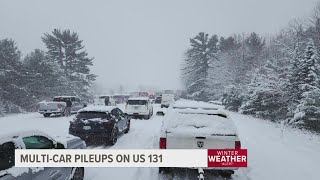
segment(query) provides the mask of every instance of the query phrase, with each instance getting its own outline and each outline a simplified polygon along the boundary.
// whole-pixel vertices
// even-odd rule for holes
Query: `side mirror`
[[[55,149],[65,149],[64,145],[63,144],[58,142],[56,145]]]

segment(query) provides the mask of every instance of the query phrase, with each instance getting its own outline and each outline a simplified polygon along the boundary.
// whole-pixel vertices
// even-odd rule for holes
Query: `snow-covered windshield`
[[[108,113],[104,112],[100,112],[88,111],[84,111],[86,112],[81,112],[77,114],[76,118],[79,119],[93,119],[97,118],[106,119],[110,119],[110,115]]]
[[[27,137],[23,138],[23,141],[26,147],[26,149],[53,149],[54,147],[53,141],[52,141],[45,137],[41,136],[29,136],[31,137]]]
[[[146,105],[147,104],[147,100],[128,100],[127,103],[129,105]]]

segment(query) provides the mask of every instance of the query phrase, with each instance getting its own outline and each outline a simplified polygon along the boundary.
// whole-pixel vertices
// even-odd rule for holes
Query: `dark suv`
[[[87,107],[80,110],[76,116],[73,121],[70,122],[69,130],[69,134],[80,137],[83,140],[88,144],[93,143],[98,143],[109,144],[114,145],[117,141],[118,138],[121,133],[128,133],[130,129],[130,117],[122,112],[120,109],[114,106],[90,106],[92,107]]]

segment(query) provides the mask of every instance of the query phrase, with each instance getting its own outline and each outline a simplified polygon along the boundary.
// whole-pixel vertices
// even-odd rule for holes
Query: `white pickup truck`
[[[71,113],[77,113],[77,111],[84,107],[84,105],[77,96],[55,96],[53,99],[53,101],[43,101],[39,103],[38,113],[43,114],[44,117],[48,117],[52,114],[59,115],[63,115],[65,111],[66,103],[67,99],[70,99],[72,103],[71,109]]]
[[[190,103],[177,102],[169,109],[164,117],[159,144],[161,149],[240,149],[241,145],[236,128],[233,122],[225,112],[216,108],[216,107],[209,104],[196,102]],[[221,175],[228,177],[232,175],[237,168],[203,168],[207,170],[214,170],[220,172]],[[165,168],[160,168],[158,172],[167,172],[171,169]]]

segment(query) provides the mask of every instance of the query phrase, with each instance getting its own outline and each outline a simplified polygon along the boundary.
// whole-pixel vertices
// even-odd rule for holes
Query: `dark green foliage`
[[[230,110],[231,111],[238,111],[242,104],[244,99],[243,95],[241,94],[242,92],[241,88],[238,86],[230,85],[232,86],[229,86],[223,96],[222,101],[222,102],[226,109]]]

